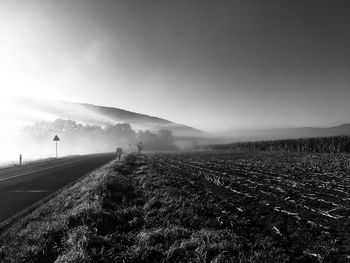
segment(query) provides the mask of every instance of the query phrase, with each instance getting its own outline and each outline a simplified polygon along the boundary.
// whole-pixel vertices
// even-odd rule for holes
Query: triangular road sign
[[[59,137],[56,135],[55,136],[53,140],[54,141],[60,141]]]

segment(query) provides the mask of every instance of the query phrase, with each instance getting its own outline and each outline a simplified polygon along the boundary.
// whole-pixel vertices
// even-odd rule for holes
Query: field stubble
[[[171,154],[155,154],[150,156],[157,164],[162,174],[172,173],[187,178],[189,184],[197,184],[204,179],[207,183],[202,185],[208,195],[212,195],[212,200],[200,200],[211,206],[219,206],[216,212],[216,219],[223,228],[229,229],[250,243],[250,247],[255,246],[263,236],[265,246],[271,248],[260,250],[268,254],[268,251],[280,250],[281,254],[285,254],[289,261],[342,262],[348,262],[350,258],[350,181],[348,166],[349,155],[341,154],[320,154],[314,155],[283,153],[240,153],[220,151],[216,152],[206,152]],[[217,188],[209,187],[214,184]]]

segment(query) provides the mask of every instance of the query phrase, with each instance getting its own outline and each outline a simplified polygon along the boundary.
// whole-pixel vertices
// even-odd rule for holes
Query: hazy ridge
[[[38,112],[44,112],[57,118],[68,119],[88,124],[103,125],[112,125],[118,123],[128,123],[134,128],[140,130],[146,130],[155,131],[163,129],[169,130],[176,136],[195,136],[204,135],[201,130],[188,126],[157,117],[130,111],[114,107],[109,107],[83,103],[47,101],[28,99],[22,99],[21,102],[25,104],[30,108]]]

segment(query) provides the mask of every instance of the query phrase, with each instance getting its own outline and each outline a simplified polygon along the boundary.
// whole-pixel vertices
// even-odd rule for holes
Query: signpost
[[[56,134],[53,140],[54,142],[55,140],[56,146],[56,159],[58,157],[57,146],[57,142],[61,140],[59,138]]]

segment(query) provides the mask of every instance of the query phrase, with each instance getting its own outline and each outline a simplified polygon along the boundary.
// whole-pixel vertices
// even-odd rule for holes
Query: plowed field
[[[207,207],[211,214],[214,206],[216,223],[222,228],[233,230],[239,236],[257,246],[257,240],[269,240],[271,247],[284,253],[298,255],[300,260],[304,255],[317,261],[342,262],[348,262],[350,258],[350,194],[349,155],[334,155],[328,154],[310,155],[279,153],[245,153],[223,152],[198,152],[194,153],[151,154],[146,157],[153,161],[158,172],[166,177],[167,174],[178,175],[179,180],[184,180],[183,187],[187,185],[198,185],[202,191],[206,192],[209,198],[205,200],[191,188],[188,192],[196,203],[205,201]],[[259,244],[263,246],[269,244]]]

